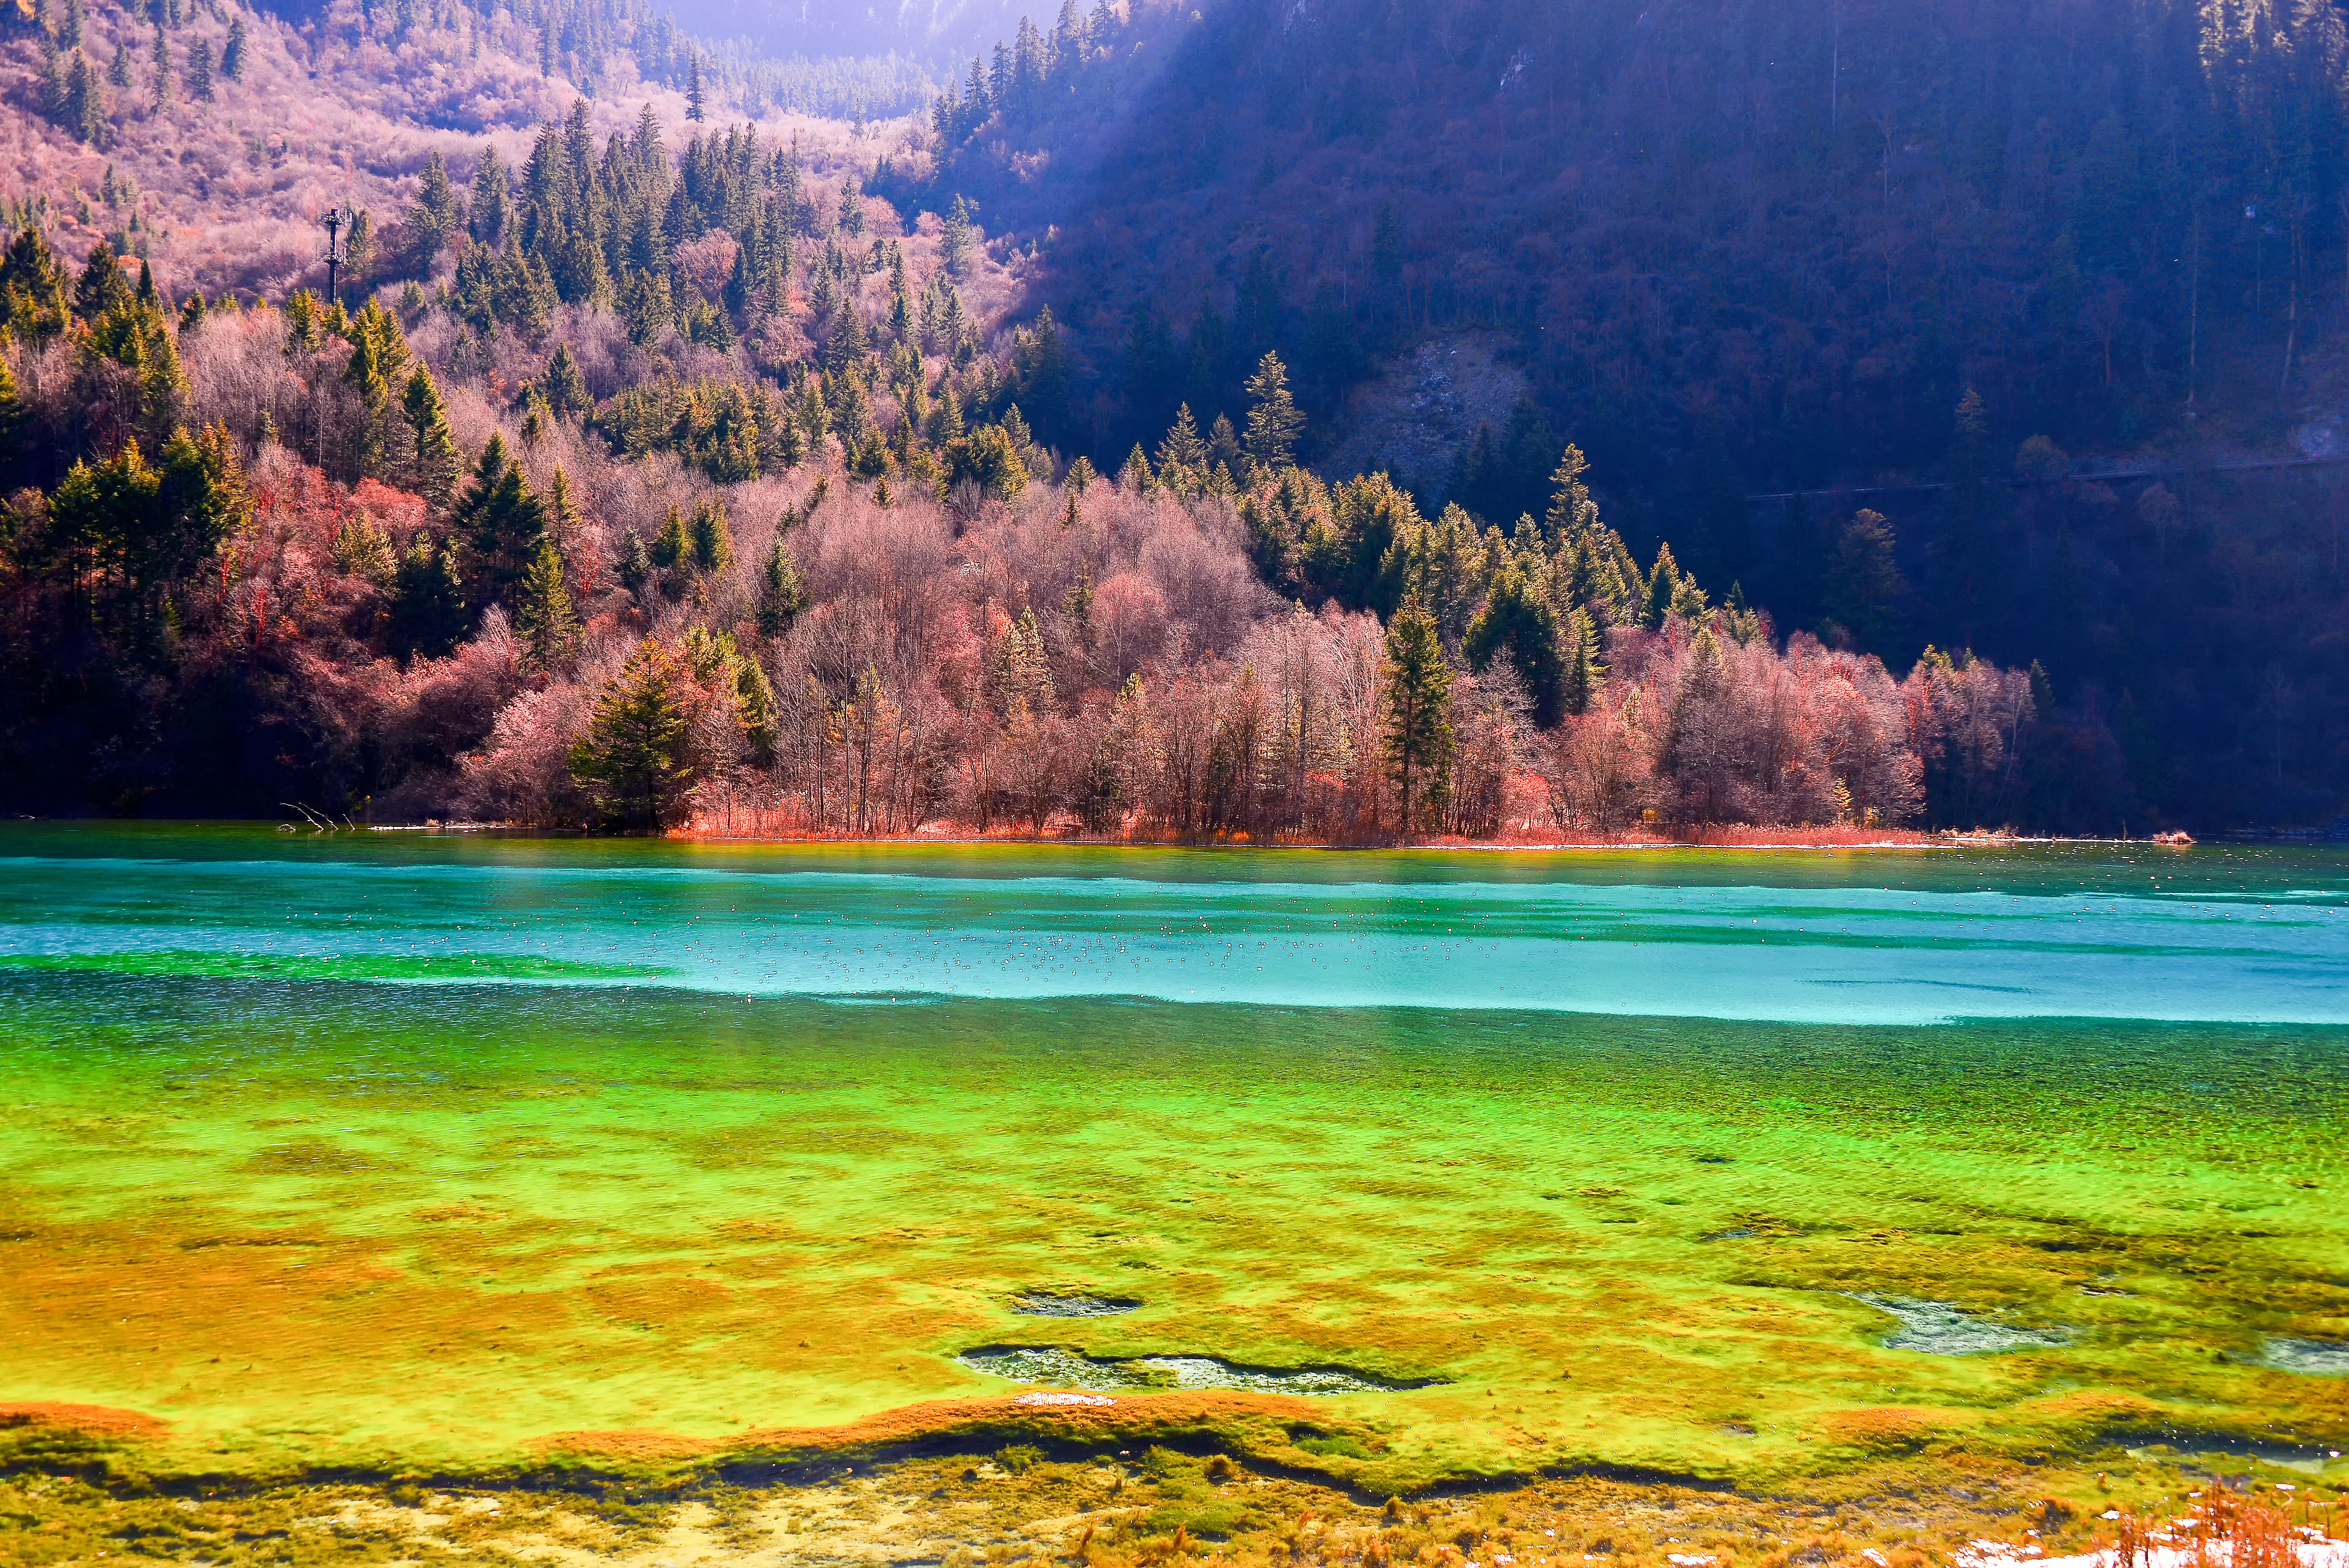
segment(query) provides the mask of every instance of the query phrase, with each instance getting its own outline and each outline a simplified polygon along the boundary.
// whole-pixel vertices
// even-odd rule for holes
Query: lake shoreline
[[[1816,830],[1725,829],[1692,837],[1633,836],[1583,839],[1444,837],[1406,841],[1257,839],[1247,834],[1189,840],[1099,836],[1068,833],[977,832],[966,829],[918,834],[738,831],[698,824],[651,832],[597,833],[583,829],[537,827],[506,822],[434,821],[415,824],[367,823],[310,828],[281,822],[282,831],[357,830],[388,833],[508,834],[523,837],[653,839],[686,843],[799,846],[888,845],[951,848],[983,847],[1300,851],[1343,852],[1412,851],[1506,853],[1539,852],[1645,852],[1682,850],[1774,851],[1797,852],[1992,849],[2064,846],[2160,849],[2196,848],[2201,841],[2183,834],[2140,838],[2094,838],[1981,831],[1931,832],[1894,830],[1855,830],[1850,838]]]

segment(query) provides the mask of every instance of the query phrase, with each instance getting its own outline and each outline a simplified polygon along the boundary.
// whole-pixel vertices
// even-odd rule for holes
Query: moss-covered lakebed
[[[1046,889],[876,883],[853,921],[854,868],[697,863],[667,846],[398,849],[395,899],[370,847],[296,867],[234,836],[191,872],[150,836],[82,862],[51,852],[12,873],[0,1001],[9,1132],[0,1146],[0,1395],[33,1432],[105,1428],[109,1466],[167,1478],[665,1476],[950,1447],[1190,1445],[1375,1496],[1470,1480],[1591,1470],[1767,1486],[1964,1452],[2011,1464],[2159,1445],[2257,1450],[2322,1471],[2349,1432],[2349,1385],[2328,1359],[2349,1336],[2349,1207],[2340,1201],[2349,1033],[2332,1021],[2011,1017],[1930,1022],[1606,1014],[1513,1005],[1345,1007],[1303,980],[1293,1003],[1089,994],[841,994],[539,970],[467,978],[468,959],[617,948],[597,962],[688,970],[814,914],[838,954],[932,941],[948,969],[1017,939],[1035,976],[1110,920]],[[1925,884],[1947,872],[1849,858],[1843,880],[1898,893],[1880,942],[2026,910],[2037,924],[1972,963],[1982,985],[2032,985],[2058,910],[2218,996],[2271,969],[2302,998],[2340,981],[2330,866],[2267,862],[2276,898],[2249,907],[2091,890],[2079,868],[1969,863],[2001,901]],[[1519,898],[1530,857],[1433,883],[1405,857],[1384,926],[1472,966],[1526,942],[1525,983],[1638,940],[1545,937]],[[1236,932],[1216,912],[1194,956],[1301,969],[1376,926],[1377,887],[1346,866],[1357,929]],[[1207,884],[1093,852],[1083,868],[1143,888],[1113,913],[1131,925],[1158,885],[1173,963]],[[1822,886],[1749,889],[1733,917],[1715,901],[1675,925],[1818,926]],[[354,951],[380,965],[392,919],[436,964],[419,975],[334,971]],[[1715,957],[1767,944],[1669,937],[1696,995]],[[608,888],[544,875],[570,848],[622,867]],[[243,948],[309,964],[288,973],[169,958]],[[995,942],[964,950],[940,907]],[[1212,883],[1225,912],[1255,882]]]

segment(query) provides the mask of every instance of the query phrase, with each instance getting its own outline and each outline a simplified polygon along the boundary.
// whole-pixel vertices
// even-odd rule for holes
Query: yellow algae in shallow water
[[[1743,1475],[2194,1429],[2300,1439],[2343,1431],[2344,1380],[2294,1346],[2337,1343],[2345,1221],[2329,1191],[2345,1109],[2340,1029],[2024,1021],[1901,1029],[1503,1011],[1323,1006],[1343,980],[1277,973],[1291,931],[1459,973],[1495,941],[1544,942],[1575,897],[1605,904],[1610,942],[1681,977],[1785,962],[1723,932],[1731,902],[1823,977],[1857,951],[1814,924],[1828,893],[1968,971],[1960,1002],[2033,965],[2322,968],[2341,911],[2319,902],[2249,925],[2191,904],[2081,918],[1965,890],[1980,868],[2076,892],[2106,875],[2070,860],[1909,857],[1919,909],[1860,911],[1848,862],[1764,858],[1584,862],[1522,857],[804,856],[608,845],[290,850],[262,876],[243,840],[134,833],[94,843],[190,846],[183,861],[57,861],[0,889],[10,951],[43,961],[0,975],[0,1053],[13,1118],[0,1164],[0,1397],[156,1412],[171,1423],[155,1444],[218,1469],[298,1462],[503,1463],[563,1433],[639,1433],[643,1455],[788,1449],[794,1433],[903,1431],[905,1413],[981,1408],[1013,1424],[1061,1418],[957,1356],[988,1346],[1050,1346],[1090,1367],[1341,1368],[1392,1387],[1310,1393],[1302,1414],[1198,1406],[1257,1451],[1381,1487],[1469,1470],[1605,1462]],[[1199,972],[1295,980],[1291,1001],[1240,1006],[1056,998],[842,1006],[731,987],[784,961],[786,913],[833,975],[862,971],[888,943],[1065,981],[1081,926],[1098,950],[1159,941]],[[629,989],[595,965],[702,975],[701,992]],[[219,961],[194,944],[224,920],[266,964]],[[1042,1298],[1136,1305],[1115,1314],[1036,1315]],[[1547,985],[1597,949],[1550,943]],[[869,885],[840,873],[866,864],[923,873]],[[2078,1402],[2098,1389],[2133,1395],[2125,1410]],[[1645,880],[1637,899],[1586,879]]]
[[[1210,1358],[1261,1368],[1342,1366],[1414,1387],[1314,1398],[1330,1423],[1369,1425],[1378,1440],[1311,1461],[1407,1483],[1452,1470],[1600,1460],[1740,1474],[1963,1439],[2023,1444],[2167,1423],[2341,1432],[2345,1381],[2259,1367],[2263,1335],[2318,1321],[2344,1262],[2339,1206],[2279,1180],[2338,1139],[2339,1097],[2272,1098],[2283,1057],[2305,1085],[2337,1071],[2339,1042],[2307,1031],[1997,1025],[1925,1032],[1088,1004],[955,1004],[891,1010],[517,992],[416,993],[78,979],[13,991],[6,1041],[19,1129],[7,1144],[0,1391],[166,1414],[175,1444],[228,1444],[240,1463],[395,1454],[470,1465],[516,1456],[552,1432],[632,1431],[702,1443],[856,1422],[921,1402],[1020,1392],[955,1360],[973,1346],[1051,1343],[1117,1363]],[[2064,1343],[1959,1357],[1889,1347],[1896,1322],[1849,1296],[1864,1292],[2067,1333]],[[1017,1309],[1036,1281],[1136,1308],[1050,1324]],[[2127,1418],[2033,1405],[2064,1382],[2147,1391]],[[2160,1109],[2189,1081],[2207,1085],[2190,1125]]]

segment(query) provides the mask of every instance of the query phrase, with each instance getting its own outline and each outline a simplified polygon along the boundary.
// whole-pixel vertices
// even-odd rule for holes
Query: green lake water
[[[918,1402],[1054,1386],[1292,1391],[1378,1429],[1401,1460],[1436,1468],[1578,1458],[1727,1470],[1824,1453],[1857,1408],[1900,1408],[1931,1427],[2033,1441],[2075,1429],[2260,1441],[2318,1465],[2349,1431],[2349,854],[2309,849],[1394,854],[919,846],[755,847],[178,827],[17,824],[0,833],[0,1396],[147,1410],[211,1464],[401,1457],[488,1464],[559,1433],[641,1428],[705,1439],[854,1421]],[[1034,1292],[1114,1301],[1101,1316],[1020,1311]]]

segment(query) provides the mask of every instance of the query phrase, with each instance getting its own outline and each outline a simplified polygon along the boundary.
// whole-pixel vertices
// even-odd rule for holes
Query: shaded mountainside
[[[1068,407],[1039,417],[1056,440],[1112,455],[1163,428],[1177,403],[1236,415],[1242,367],[1277,347],[1312,419],[1306,451],[1361,461],[1396,399],[1359,390],[1381,366],[1498,333],[1530,389],[1521,416],[1441,468],[1403,440],[1384,454],[1424,500],[1447,494],[1499,524],[1537,504],[1557,432],[1591,452],[1593,483],[1642,557],[1664,536],[1707,583],[1742,582],[1778,619],[1908,659],[1929,642],[2046,665],[2064,703],[2137,727],[2137,760],[2112,810],[2210,821],[2326,820],[2343,805],[2349,669],[2329,628],[2348,606],[2331,543],[2337,480],[2130,482],[2070,491],[2009,490],[2004,480],[2062,475],[2064,452],[2151,453],[2157,467],[2282,449],[2349,397],[2342,345],[2349,234],[2344,227],[2341,20],[2334,8],[1984,3],[1927,8],[1844,0],[1799,5],[1233,0],[1204,13],[1148,7],[1076,69],[1055,31],[1041,30],[1031,72],[1015,38],[988,97],[942,114],[929,200],[968,193],[990,226],[1039,244],[1078,366]],[[1903,579],[1863,591],[1833,566],[1858,500],[1750,504],[1749,495],[1955,476],[1983,485],[1961,510],[1940,490],[1874,503],[1891,519]],[[1961,436],[1952,411],[1974,389],[1985,428]]]

